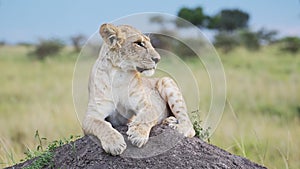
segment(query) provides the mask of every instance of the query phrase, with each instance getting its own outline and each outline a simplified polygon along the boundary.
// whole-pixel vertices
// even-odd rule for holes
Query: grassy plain
[[[223,117],[216,131],[211,138],[211,143],[223,148],[231,152],[248,158],[269,168],[276,169],[287,168],[296,169],[300,168],[300,63],[300,54],[294,55],[280,52],[276,46],[268,46],[256,52],[249,52],[241,47],[227,54],[220,54],[226,74],[227,88],[227,100]],[[0,166],[4,167],[18,162],[25,157],[24,152],[26,148],[34,149],[38,143],[34,137],[35,131],[39,130],[41,136],[46,137],[48,141],[67,138],[71,135],[82,135],[81,129],[75,113],[72,98],[72,76],[77,55],[67,48],[59,56],[41,61],[32,60],[27,56],[31,48],[19,46],[1,46],[0,51],[0,134]],[[200,89],[202,100],[200,106],[200,111],[204,112],[208,110],[210,101],[210,92]],[[209,82],[204,79],[196,79],[205,86],[209,86]]]

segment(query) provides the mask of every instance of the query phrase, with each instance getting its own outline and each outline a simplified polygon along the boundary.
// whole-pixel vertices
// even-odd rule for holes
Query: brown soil
[[[157,126],[152,130],[149,142],[141,149],[134,147],[126,140],[127,144],[127,148],[121,156],[112,156],[107,154],[103,151],[96,138],[92,136],[85,136],[72,143],[60,147],[55,150],[55,155],[53,160],[54,168],[67,168],[104,169],[125,169],[129,168],[138,169],[142,168],[155,169],[167,169],[171,168],[198,169],[204,168],[211,169],[263,169],[264,167],[252,162],[247,159],[231,154],[213,145],[207,143],[198,138],[184,138],[175,131],[165,126]],[[17,169],[29,166],[35,159],[10,167]],[[117,129],[125,136],[126,127],[121,127]],[[49,166],[44,166],[44,168],[52,168]]]

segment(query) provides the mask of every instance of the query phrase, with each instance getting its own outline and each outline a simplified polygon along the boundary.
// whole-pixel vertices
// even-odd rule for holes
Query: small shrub
[[[38,169],[43,168],[46,166],[53,168],[54,163],[53,165],[54,150],[58,147],[62,146],[62,145],[70,143],[74,141],[81,136],[75,136],[71,135],[68,139],[60,140],[56,140],[52,142],[46,147],[45,148],[44,142],[48,139],[41,137],[38,131],[38,129],[35,134],[35,138],[38,142],[38,146],[37,146],[36,150],[31,151],[33,150],[27,149],[27,150],[24,154],[26,155],[25,160],[30,160],[31,159],[36,158],[30,165],[25,167],[25,169]],[[75,144],[74,144],[71,146],[75,148]],[[24,160],[21,160],[21,162],[24,161]]]
[[[210,142],[210,131],[209,133],[210,127],[206,129],[204,129],[201,125],[201,123],[199,115],[199,110],[195,110],[197,111],[192,111],[191,114],[192,114],[192,118],[194,121],[192,122],[193,124],[194,129],[196,133],[195,136],[205,141]]]
[[[49,56],[53,56],[59,53],[64,46],[64,44],[61,40],[57,39],[52,39],[48,40],[41,40],[37,46],[36,44],[36,47],[34,51],[33,52],[34,56],[39,60],[43,60],[47,57]]]
[[[298,37],[286,37],[284,38],[279,41],[281,45],[280,50],[281,50],[285,52],[289,52],[294,54],[298,52],[300,49],[300,38]]]
[[[257,33],[249,31],[250,30],[244,30],[240,32],[239,37],[242,45],[246,47],[245,48],[251,51],[254,51],[259,49],[260,47],[259,37],[258,37]]]
[[[215,34],[214,45],[218,48],[219,48],[225,53],[227,53],[231,51],[236,47],[239,45],[238,37],[234,34],[227,33],[223,32],[221,32],[216,35]]]

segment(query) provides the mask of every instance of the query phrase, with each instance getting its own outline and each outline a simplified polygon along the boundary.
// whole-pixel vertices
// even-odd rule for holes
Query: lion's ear
[[[124,39],[122,35],[121,36],[121,31],[115,26],[111,24],[105,24],[101,25],[99,32],[106,44],[110,46],[112,48],[121,47],[121,45]]]

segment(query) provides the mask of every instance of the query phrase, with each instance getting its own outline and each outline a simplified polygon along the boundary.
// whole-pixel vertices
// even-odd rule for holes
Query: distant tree
[[[270,44],[276,41],[276,37],[278,34],[279,33],[275,30],[268,30],[264,28],[260,28],[262,29],[258,30],[257,35],[259,39],[261,44]]]
[[[281,45],[280,49],[283,51],[293,53],[297,53],[300,49],[300,38],[298,37],[286,37],[280,40],[279,41]]]
[[[245,46],[246,49],[254,51],[252,50],[258,50],[260,48],[260,44],[258,34],[255,32],[251,32],[250,30],[244,29],[246,30],[241,30],[239,33],[240,44],[244,46]]]
[[[28,47],[33,46],[33,44],[29,42],[21,42],[17,43],[17,45],[22,46]]]
[[[0,46],[5,46],[6,44],[6,42],[4,41],[0,41]]]
[[[164,17],[159,15],[156,15],[150,18],[150,22],[159,24],[163,24],[165,22],[165,18]]]
[[[208,19],[207,28],[210,29],[217,29],[219,27],[220,23],[221,16],[220,15],[217,15],[213,16],[209,16]]]
[[[202,7],[190,8],[189,8],[183,7],[185,8],[181,8],[178,13],[177,16],[182,18],[190,22],[198,27],[205,27],[207,23],[208,16],[204,14]],[[185,27],[190,26],[186,24],[179,19],[178,18],[175,22],[177,27]]]
[[[80,34],[78,35],[72,36],[71,39],[72,44],[75,50],[75,52],[80,52],[81,48],[83,45],[86,39],[86,37],[84,35]]]
[[[172,37],[171,37],[167,35],[175,36],[177,35],[173,32],[168,30],[161,30],[157,33],[152,33],[149,35],[151,40],[151,42],[153,46],[153,47],[166,50],[171,50],[173,48],[174,44],[172,43],[173,41]]]
[[[214,44],[216,47],[221,49],[224,53],[228,53],[229,52],[239,45],[240,44],[237,35],[233,34],[229,34],[225,32],[219,32],[219,33],[215,35],[214,40]]]
[[[161,15],[156,15],[152,17],[149,19],[150,22],[158,25],[158,27],[159,25],[161,30],[167,29],[166,28],[166,24],[168,23],[172,23],[173,21],[167,19]]]
[[[64,46],[64,44],[61,40],[57,39],[51,39],[49,40],[40,40],[40,41],[36,46],[34,52],[33,50],[33,54],[38,60],[42,60],[44,59],[48,56],[53,56],[59,53]]]
[[[186,38],[184,40],[187,44],[186,44],[182,42],[177,40],[172,40],[175,42],[173,46],[172,52],[173,52],[178,56],[183,59],[188,59],[193,57],[197,57],[197,55],[192,49],[190,45],[187,45],[190,44],[195,44],[194,47],[197,45],[198,45],[197,48],[200,52],[203,48],[204,49],[205,42],[202,43],[203,45],[199,45],[201,43],[199,40],[200,39]]]
[[[188,58],[195,57],[196,55],[194,51],[185,44],[179,40],[173,37],[177,37],[176,33],[168,30],[161,30],[157,33],[153,33],[149,34],[151,41],[152,46],[157,49],[162,49],[168,51],[170,51],[178,56],[182,58]],[[185,42],[193,43],[193,41],[194,39],[187,38],[186,40],[185,38]],[[199,40],[195,42],[198,44],[199,44]],[[199,47],[200,48],[203,46]]]
[[[209,18],[208,26],[207,27],[211,29],[216,29],[220,31],[224,31],[231,32],[235,30],[243,28],[247,28],[248,24],[249,16],[249,14],[240,10],[236,9],[231,10],[227,9],[225,9],[221,11],[221,12],[214,16],[210,17]]]

